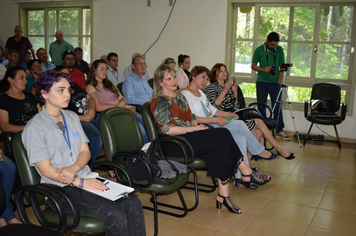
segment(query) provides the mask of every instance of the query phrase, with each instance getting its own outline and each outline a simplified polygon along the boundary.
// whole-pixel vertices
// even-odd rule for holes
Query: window
[[[326,3],[284,4],[280,3],[272,4],[257,4],[236,3],[232,0],[229,18],[230,19],[228,35],[230,43],[227,47],[227,64],[231,75],[235,76],[241,84],[244,95],[250,97],[256,97],[255,88],[256,72],[251,70],[251,63],[254,50],[265,42],[268,34],[273,31],[277,32],[280,36],[279,45],[283,47],[287,63],[293,63],[293,67],[289,68],[286,74],[286,83],[288,87],[288,94],[292,102],[303,102],[310,98],[311,87],[317,82],[336,82],[342,87],[342,102],[347,102],[352,107],[351,91],[355,89],[352,84],[352,77],[355,72],[353,68],[354,52],[354,7],[355,3]]]
[[[64,35],[64,39],[73,45],[73,47],[81,47],[83,50],[83,60],[91,63],[91,5],[85,1],[77,1],[76,3],[68,2],[60,2],[48,4],[46,3],[20,3],[21,15],[20,13],[21,20],[21,24],[25,27],[25,31],[35,50],[43,46],[48,52],[50,43],[56,40],[54,36],[57,30],[61,30]]]

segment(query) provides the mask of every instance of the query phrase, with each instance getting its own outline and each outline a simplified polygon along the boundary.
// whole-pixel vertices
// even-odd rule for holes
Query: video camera
[[[280,65],[281,71],[286,71],[289,69],[287,68],[293,67],[293,64],[291,63],[281,63]]]

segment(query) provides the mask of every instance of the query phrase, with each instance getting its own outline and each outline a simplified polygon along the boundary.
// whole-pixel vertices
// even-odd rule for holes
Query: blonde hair
[[[155,97],[160,94],[162,93],[162,89],[160,85],[162,82],[164,78],[166,73],[170,73],[174,72],[175,74],[175,70],[170,67],[170,66],[164,64],[160,64],[162,65],[158,66],[156,70],[155,70],[153,82],[153,88],[154,92],[153,93],[153,97]]]

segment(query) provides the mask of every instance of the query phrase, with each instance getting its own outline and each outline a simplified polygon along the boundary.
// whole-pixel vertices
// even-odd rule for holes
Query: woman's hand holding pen
[[[105,183],[109,183],[108,182],[107,180],[103,182],[99,180],[92,178],[86,178],[88,179],[84,179],[84,181],[83,188],[85,189],[97,191],[101,192],[109,190]]]

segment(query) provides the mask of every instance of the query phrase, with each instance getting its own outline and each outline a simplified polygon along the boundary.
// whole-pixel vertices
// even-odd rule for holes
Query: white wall
[[[227,7],[227,0],[177,0],[176,7],[162,36],[146,55],[146,60],[151,78],[156,67],[165,57],[172,57],[176,59],[180,53],[190,55],[192,65],[204,65],[210,69],[217,62],[224,62],[225,54]],[[156,39],[165,23],[171,9],[168,5],[169,0],[151,0],[151,7],[147,7],[147,0],[93,0],[93,58],[97,58],[111,51],[117,52],[119,56],[119,68],[123,70],[130,63],[132,54],[136,52],[144,53]],[[0,0],[1,11],[0,22],[6,22],[7,24],[2,23],[0,30],[0,45],[4,46],[7,38],[13,34],[13,28],[19,22],[18,7],[16,1]],[[355,115],[351,117],[347,117],[345,122],[338,126],[339,134],[342,137],[356,139]],[[310,123],[305,120],[303,112],[293,111],[298,132],[306,133]],[[285,110],[284,119],[286,126],[285,130],[295,131],[289,110]],[[321,126],[324,130],[334,136],[334,131],[332,127]],[[322,134],[317,128],[313,128],[313,133]],[[353,109],[356,111],[356,102]]]

